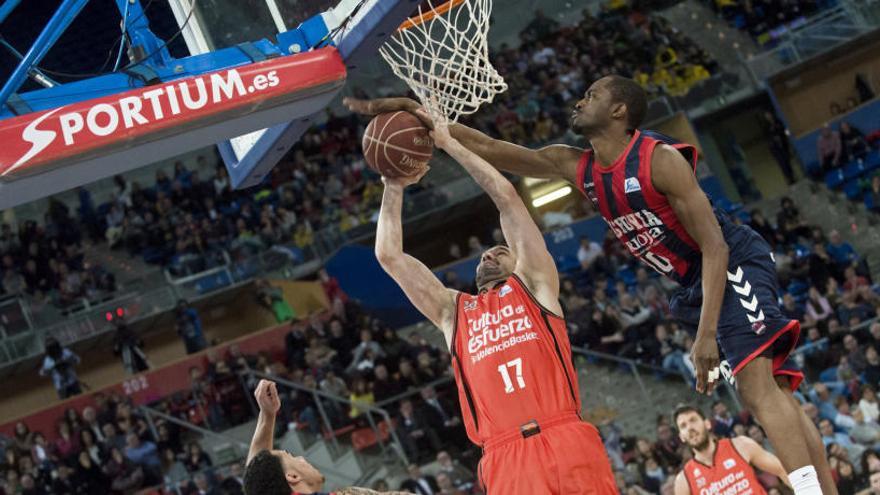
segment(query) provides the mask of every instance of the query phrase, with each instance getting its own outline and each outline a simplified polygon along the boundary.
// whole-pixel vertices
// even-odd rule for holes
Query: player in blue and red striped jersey
[[[790,476],[796,495],[837,494],[818,431],[802,411],[792,394],[803,375],[786,362],[799,337],[799,322],[784,318],[777,304],[778,285],[771,247],[752,229],[734,224],[724,213],[714,209],[695,177],[696,150],[657,133],[639,130],[648,109],[645,92],[634,80],[610,75],[593,83],[575,106],[570,125],[590,142],[590,150],[557,144],[534,150],[492,138],[458,123],[449,129],[454,138],[498,169],[525,176],[568,180],[591,199],[615,234],[634,256],[683,286],[671,301],[673,314],[685,325],[697,329],[692,355],[697,374],[696,387],[700,393],[711,393],[721,375],[735,377],[738,393],[764,429]],[[399,110],[409,110],[430,125],[430,120],[417,102],[402,97],[370,101],[348,99],[344,102],[355,112],[370,114]],[[722,364],[718,346],[727,360]]]

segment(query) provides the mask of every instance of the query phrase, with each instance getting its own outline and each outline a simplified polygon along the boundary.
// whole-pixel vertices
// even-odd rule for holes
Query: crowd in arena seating
[[[880,129],[863,130],[846,121],[842,121],[836,126],[827,125],[821,129],[817,144],[817,163],[808,165],[808,172],[814,179],[821,180],[831,189],[841,189],[849,200],[863,203],[868,210],[880,213]]]
[[[762,44],[770,42],[775,38],[769,33],[781,26],[796,23],[836,3],[836,0],[790,0],[782,2],[767,0],[706,0],[718,14],[736,28],[747,32]]]
[[[596,17],[585,11],[583,19],[576,26],[560,27],[556,21],[537,11],[533,20],[520,35],[521,45],[515,48],[504,45],[491,56],[493,64],[505,78],[510,89],[499,97],[499,101],[478,114],[475,122],[479,128],[494,130],[493,134],[510,141],[526,144],[542,143],[561,134],[558,130],[567,128],[571,109],[592,81],[606,75],[616,74],[634,78],[653,96],[662,94],[679,95],[686,93],[693,85],[718,71],[718,64],[702,49],[682,33],[674,29],[663,18],[625,7],[614,10],[606,10]]]
[[[22,223],[17,230],[5,222],[0,227],[0,294],[15,296],[27,294],[37,303],[50,303],[60,307],[68,307],[83,299],[95,301],[112,294],[116,289],[115,277],[96,262],[86,261],[80,232],[67,207],[59,201],[51,201],[42,226],[32,220]]]

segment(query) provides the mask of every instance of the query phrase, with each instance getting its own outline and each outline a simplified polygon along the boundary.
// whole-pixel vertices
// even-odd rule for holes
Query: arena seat
[[[846,179],[842,169],[836,169],[831,171],[826,174],[825,179],[826,186],[832,189],[837,189],[844,183]]]
[[[859,198],[861,194],[862,188],[860,182],[856,179],[854,179],[849,181],[844,184],[843,190],[847,198],[851,200],[855,200]]]

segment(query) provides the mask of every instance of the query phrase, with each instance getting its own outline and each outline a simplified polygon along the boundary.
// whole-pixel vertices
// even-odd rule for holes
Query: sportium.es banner
[[[155,140],[222,121],[225,117],[246,115],[256,110],[280,105],[293,100],[305,90],[342,80],[346,75],[344,64],[335,48],[325,48],[311,53],[277,58],[240,67],[167,82],[0,121],[0,179],[7,181],[24,176],[47,171],[52,168],[131,147],[135,144]]]

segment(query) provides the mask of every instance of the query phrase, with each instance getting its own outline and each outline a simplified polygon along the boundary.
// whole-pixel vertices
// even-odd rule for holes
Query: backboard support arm
[[[0,91],[0,107],[5,105],[12,94],[16,92],[26,80],[30,72],[45,56],[89,0],[64,0],[38,37],[31,48],[20,62]],[[7,3],[3,5],[4,9]],[[11,12],[11,8],[7,10]]]

